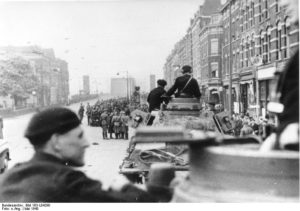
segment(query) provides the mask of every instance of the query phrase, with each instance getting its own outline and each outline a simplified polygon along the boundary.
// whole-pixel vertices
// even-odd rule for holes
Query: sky
[[[149,91],[150,74],[156,74],[156,79],[163,78],[163,67],[174,46],[186,33],[191,19],[203,0],[109,0],[103,1],[96,1],[20,1],[0,1],[0,46],[20,46],[37,45],[43,48],[54,48],[55,56],[68,62],[70,78],[70,94],[76,94],[82,87],[82,75],[90,75],[91,92],[97,90],[105,92],[110,92],[110,77],[126,77],[126,72],[132,77],[136,78],[137,85],[141,86],[141,91]]]

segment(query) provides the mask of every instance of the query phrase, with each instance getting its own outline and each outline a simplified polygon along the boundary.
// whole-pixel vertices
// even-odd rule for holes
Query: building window
[[[227,56],[225,53],[224,59],[224,63],[223,74],[226,75],[227,73]]]
[[[269,58],[268,57],[268,50],[269,52],[268,45],[268,34],[266,33],[264,37],[264,48],[265,62],[268,62]]]
[[[213,62],[212,64],[211,62],[211,77],[214,78],[218,78],[219,76],[219,66],[217,62]]]
[[[262,22],[262,4],[261,0],[259,0],[258,13],[259,13],[258,18],[259,16],[259,22]]]
[[[279,5],[278,0],[275,0],[275,12],[279,12]]]
[[[211,54],[219,54],[219,40],[217,39],[211,39]]]
[[[244,65],[244,42],[242,39],[241,48],[241,65],[240,65],[242,69],[244,67],[243,63]]]
[[[246,48],[245,52],[246,50],[245,61],[245,66],[248,67],[249,65],[250,51],[250,41],[248,36],[247,38],[246,44]]]
[[[236,73],[239,67],[239,62],[238,62],[240,58],[239,57],[239,52],[237,52],[236,55],[236,62],[235,60],[236,71]]]
[[[250,17],[249,16],[249,8],[247,5],[245,13],[245,29],[246,31],[249,27],[248,26],[248,21]]]
[[[254,57],[255,55],[255,39],[254,34],[252,34],[251,43],[251,57]]]
[[[289,20],[290,19],[286,18],[282,27],[282,58],[288,58],[289,54],[289,26],[290,28]]]
[[[252,27],[255,23],[255,8],[253,0],[251,3],[251,19],[252,17],[251,21],[251,25]]]
[[[232,56],[233,57],[232,64],[232,68],[233,72],[236,72],[236,64],[235,66],[236,62],[236,56],[235,51]]]
[[[268,17],[268,1],[270,0],[265,0],[265,10],[264,14],[266,15],[264,15],[266,20]]]
[[[262,57],[263,53],[263,49],[264,41],[263,37],[263,33],[261,30],[259,40],[259,55],[261,55]]]
[[[277,22],[276,27],[276,39],[277,37],[276,46],[276,50],[277,48],[276,55],[276,60],[279,60],[281,57],[281,44],[282,46],[281,42],[282,44],[281,39],[281,26],[280,22]]]
[[[271,60],[271,49],[272,51],[271,46],[271,28],[268,28],[267,32],[267,36],[268,44],[267,42],[268,50],[268,62],[272,61]]]

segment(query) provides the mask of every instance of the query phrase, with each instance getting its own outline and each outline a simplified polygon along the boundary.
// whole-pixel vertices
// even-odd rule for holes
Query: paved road
[[[111,182],[114,177],[118,175],[118,168],[121,162],[125,155],[128,144],[128,140],[103,140],[102,137],[101,127],[93,127],[87,126],[86,116],[83,121],[82,126],[84,128],[86,136],[91,143],[90,147],[86,150],[86,165],[81,168],[89,177],[96,179],[100,179],[103,183],[105,187]],[[11,158],[13,159],[9,162],[9,167],[11,167],[16,163],[25,161],[30,159],[34,152],[32,147],[29,143],[28,140],[23,137],[24,131],[30,119],[33,114],[27,114],[17,117],[4,119],[4,135],[5,139],[9,141]],[[79,108],[79,104],[74,104],[69,107],[75,111]],[[90,102],[93,104],[94,100]]]

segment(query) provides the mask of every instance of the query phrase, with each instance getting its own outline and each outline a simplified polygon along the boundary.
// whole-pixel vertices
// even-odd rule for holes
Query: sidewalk
[[[0,110],[0,115],[2,118],[6,118],[18,116],[23,115],[34,112],[35,111],[39,108],[36,107],[32,108],[27,108],[15,110],[4,110],[6,111]]]

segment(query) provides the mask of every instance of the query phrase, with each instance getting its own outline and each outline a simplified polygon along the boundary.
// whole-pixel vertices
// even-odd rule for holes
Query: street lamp
[[[34,108],[35,106],[35,99],[36,91],[32,91],[32,104]]]
[[[127,96],[127,100],[129,103],[129,87],[128,89],[129,85],[129,80],[128,75],[128,71],[127,70],[125,71],[120,71],[122,72],[126,72],[126,76],[127,90],[126,88]],[[120,75],[120,72],[118,72],[117,75]]]

